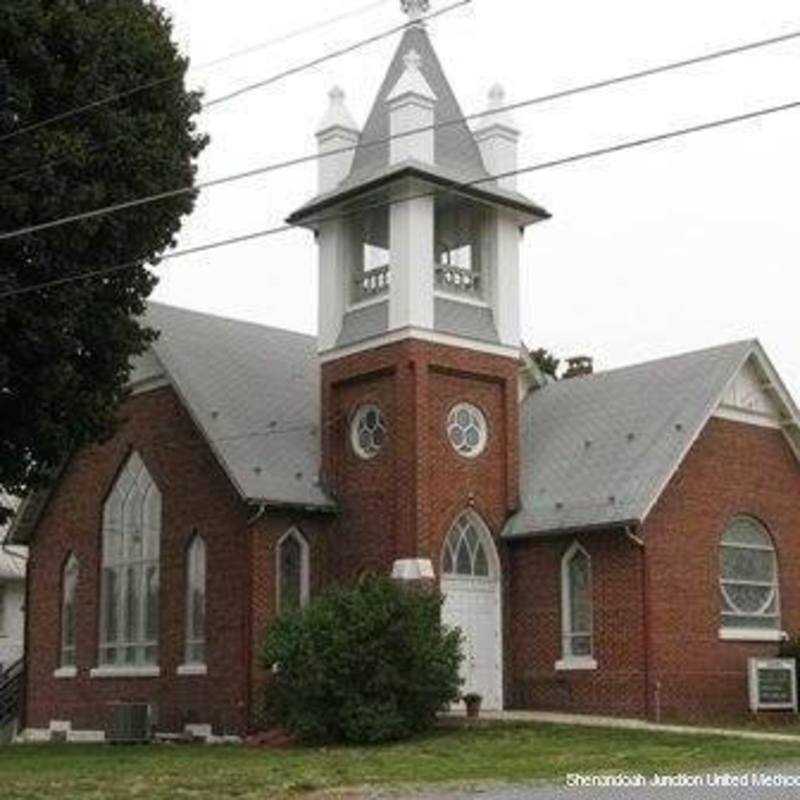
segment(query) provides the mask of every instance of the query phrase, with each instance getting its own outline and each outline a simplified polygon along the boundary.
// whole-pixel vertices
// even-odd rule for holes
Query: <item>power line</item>
[[[315,24],[296,29],[288,33],[199,65],[189,69],[197,71],[209,69],[235,59],[291,40],[298,37],[362,15],[394,0],[378,0],[370,4]],[[9,183],[70,161],[75,157],[71,153],[61,158],[52,160],[31,168],[2,178],[2,182]],[[170,82],[183,79],[183,73],[158,80],[106,98],[97,102],[107,104],[115,101]],[[127,137],[121,136],[108,142],[95,144],[84,151],[88,156],[111,147],[121,141]],[[95,106],[91,105],[76,109],[67,114],[76,115]],[[57,120],[53,118],[36,124],[42,127]],[[14,137],[27,129],[13,131]],[[10,137],[0,137],[1,142]],[[33,126],[28,126],[27,130],[31,130]]]
[[[503,113],[550,102],[583,93],[602,89],[706,62],[800,38],[800,30],[790,33],[740,45],[691,58],[685,59],[553,93],[540,96],[465,116],[461,116],[386,137],[360,142],[356,145],[343,147],[323,154],[313,154],[271,164],[225,177],[148,196],[112,205],[5,233],[0,233],[0,241],[47,230],[64,225],[126,210],[159,201],[189,194],[229,183],[236,182],[283,169],[354,151],[358,148],[369,148],[378,146],[394,140],[477,120]],[[267,80],[272,82],[293,73],[290,71]],[[440,10],[441,15],[463,3]]]
[[[320,223],[351,217],[369,210],[386,207],[401,202],[435,196],[442,193],[455,194],[470,187],[502,179],[546,170],[649,145],[762,117],[800,108],[800,100],[788,103],[646,137],[535,164],[493,176],[458,184],[447,188],[365,206],[356,211],[315,218],[315,222]],[[165,254],[157,258],[159,262],[201,253],[294,230],[296,226],[283,225]],[[0,299],[6,299],[57,286],[88,279],[110,275],[122,271],[143,266],[141,259],[112,267],[54,280],[2,293]]]
[[[136,86],[122,92],[107,96],[87,104],[23,127],[0,137],[0,143],[24,134],[33,132],[55,123],[66,120],[92,110],[172,82],[183,80],[185,73],[181,72]],[[194,68],[196,70],[209,69],[239,57],[276,45],[368,12],[390,1],[388,0],[379,0],[366,6],[290,32],[267,41],[213,60]],[[396,32],[396,28],[386,35]]]
[[[272,84],[282,79],[314,67],[333,59],[343,56],[389,37],[408,28],[408,23],[404,23],[389,30],[336,51],[261,81],[256,82],[202,104],[202,111],[236,98],[245,94]],[[431,20],[471,3],[473,0],[458,0],[458,1],[440,10],[420,18],[425,21]]]

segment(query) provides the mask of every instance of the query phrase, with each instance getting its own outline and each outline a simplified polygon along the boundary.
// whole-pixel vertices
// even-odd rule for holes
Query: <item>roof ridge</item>
[[[308,339],[312,342],[317,342],[317,336],[315,335],[289,329],[268,325],[264,323],[243,319],[239,319],[225,315],[221,315],[197,310],[160,302],[148,300],[147,303],[148,308],[153,307],[157,309],[164,309],[169,311],[173,311],[195,316],[204,317],[216,320],[255,327],[265,331],[270,331],[290,334]]]
[[[693,356],[697,356],[714,352],[748,346],[756,346],[760,341],[756,338],[732,341],[727,343],[682,352],[612,368],[596,372],[591,375],[585,376],[579,379],[584,381],[634,369],[651,366]]]

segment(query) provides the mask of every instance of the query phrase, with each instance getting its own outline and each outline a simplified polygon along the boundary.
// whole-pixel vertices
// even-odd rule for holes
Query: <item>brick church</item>
[[[112,440],[74,454],[49,492],[30,498],[14,524],[14,540],[30,546],[26,633],[27,673],[24,726],[33,737],[55,729],[80,739],[103,738],[114,703],[148,704],[158,731],[209,730],[239,734],[258,726],[265,679],[258,655],[266,628],[279,612],[303,605],[328,585],[376,572],[411,581],[434,579],[444,593],[443,621],[461,627],[466,637],[465,689],[482,694],[484,707],[679,718],[747,713],[747,659],[777,654],[781,639],[800,633],[800,423],[797,408],[758,341],[746,341],[598,374],[586,369],[558,382],[545,376],[520,341],[520,242],[548,213],[518,190],[514,176],[519,135],[499,87],[490,93],[490,112],[469,126],[440,64],[415,0],[406,4],[411,17],[365,126],[360,130],[336,89],[317,135],[321,155],[317,195],[288,220],[313,232],[319,256],[319,329],[317,338],[151,303],[146,322],[162,336],[135,366],[120,430]]]

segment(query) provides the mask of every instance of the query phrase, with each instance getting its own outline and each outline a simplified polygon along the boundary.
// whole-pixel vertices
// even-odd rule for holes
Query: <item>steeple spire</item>
[[[429,0],[401,0],[402,10],[410,17],[410,24],[424,25],[423,17],[430,9],[430,4]]]

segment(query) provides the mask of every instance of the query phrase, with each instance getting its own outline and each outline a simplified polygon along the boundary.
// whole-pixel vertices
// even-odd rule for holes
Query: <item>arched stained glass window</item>
[[[278,610],[281,613],[297,610],[306,604],[309,594],[309,554],[308,545],[305,539],[297,529],[293,528],[283,536],[278,545],[277,560]]]
[[[562,562],[562,616],[563,652],[565,659],[589,659],[593,653],[593,614],[591,560],[587,552],[577,542],[566,553]]]
[[[206,547],[204,539],[196,533],[192,539],[187,550],[186,563],[186,648],[185,659],[187,665],[198,665],[205,664],[206,658]]]
[[[489,560],[484,543],[476,525],[473,515],[466,513],[459,517],[450,532],[445,542],[442,557],[442,572],[446,575],[486,578],[490,577],[490,569]]]
[[[71,553],[64,566],[62,577],[61,639],[61,652],[60,667],[76,667],[76,595],[79,572],[79,564],[75,555]]]
[[[737,517],[730,524],[723,536],[721,543],[721,569],[720,582],[722,597],[722,627],[745,629],[780,629],[780,614],[777,557],[771,537],[760,523],[749,517]]]
[[[139,455],[134,452],[122,471],[105,505],[103,527],[103,568],[102,575],[100,664],[108,666],[148,666],[158,664],[161,510],[161,495]]]

